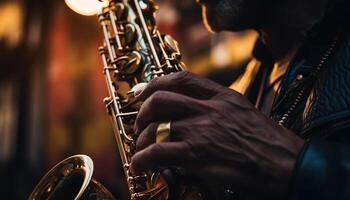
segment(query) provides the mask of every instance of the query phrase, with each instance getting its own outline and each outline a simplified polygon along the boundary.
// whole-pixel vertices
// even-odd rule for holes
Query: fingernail
[[[134,92],[134,96],[137,97],[143,92],[139,90]]]
[[[143,92],[147,85],[147,83],[140,83],[136,85],[132,88],[133,93],[134,91],[134,96],[137,97]]]

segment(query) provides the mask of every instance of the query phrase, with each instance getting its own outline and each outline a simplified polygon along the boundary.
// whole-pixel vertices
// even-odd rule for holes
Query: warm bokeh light
[[[7,2],[9,3],[1,4],[0,7],[0,41],[4,41],[9,47],[13,47],[17,45],[20,41],[22,37],[22,20],[23,14],[20,6],[19,3],[13,2]]]
[[[65,0],[65,2],[68,6],[70,8],[77,13],[82,15],[89,16],[96,15],[100,10],[100,9],[108,3],[108,1],[103,1],[101,2],[97,0]]]

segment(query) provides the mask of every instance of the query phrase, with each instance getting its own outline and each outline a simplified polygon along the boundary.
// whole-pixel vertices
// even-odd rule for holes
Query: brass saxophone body
[[[103,99],[113,127],[114,134],[121,160],[131,200],[136,200],[201,199],[200,193],[192,192],[191,187],[185,187],[188,189],[175,189],[176,197],[170,194],[169,179],[165,178],[160,172],[149,172],[139,176],[132,175],[129,169],[131,158],[134,154],[137,137],[133,130],[134,123],[141,103],[134,102],[133,89],[141,84],[145,84],[156,77],[184,70],[184,66],[181,61],[181,55],[176,41],[167,35],[162,35],[157,28],[154,15],[156,7],[152,0],[109,0],[107,6],[97,15],[103,34],[103,44],[99,49],[103,64],[103,72],[107,85],[109,96]],[[92,179],[93,165],[92,160],[86,155],[77,155],[66,159],[58,164],[43,177],[30,196],[29,200],[44,199],[116,199],[102,185]]]
[[[125,0],[123,1],[110,1],[108,6],[98,15],[104,38],[104,44],[99,49],[104,66],[103,70],[109,93],[109,97],[104,99],[113,127],[115,137],[122,162],[125,175],[130,194],[132,200],[141,199],[167,199],[168,194],[166,185],[162,183],[160,174],[156,172],[139,176],[133,176],[130,172],[129,167],[131,159],[135,152],[135,146],[137,137],[134,133],[133,128],[138,111],[138,106],[134,101],[133,89],[139,85],[144,84],[157,77],[183,70],[183,65],[180,60],[181,56],[176,41],[167,35],[163,35],[158,31],[155,20],[154,15],[156,8],[152,0]],[[124,92],[120,89],[123,83]]]

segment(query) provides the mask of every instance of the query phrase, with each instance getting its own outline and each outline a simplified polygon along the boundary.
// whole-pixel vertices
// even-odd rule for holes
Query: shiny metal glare
[[[96,15],[102,8],[103,7],[108,5],[108,1],[89,0],[65,0],[65,2],[70,9],[71,9],[77,13],[82,15],[89,16]]]
[[[142,10],[143,8],[143,10],[147,9],[148,5],[143,1],[140,1],[139,4]]]

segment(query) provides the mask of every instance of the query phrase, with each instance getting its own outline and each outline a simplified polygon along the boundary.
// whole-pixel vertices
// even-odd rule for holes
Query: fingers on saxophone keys
[[[135,85],[131,90],[133,93],[136,98],[141,92],[142,94],[142,91],[144,91],[148,84],[146,83],[140,83],[136,85]]]
[[[163,143],[153,144],[150,146],[135,154],[132,158],[131,164],[130,168],[132,173],[137,175],[148,170],[152,170],[170,166],[177,166],[182,167],[192,159],[190,153],[188,144],[184,142],[165,142]]]
[[[156,138],[157,130],[159,123],[155,122],[150,124],[142,131],[137,140],[136,145],[136,151],[140,151],[144,149],[150,145],[156,142]]]
[[[175,93],[166,91],[157,91],[149,98],[144,102],[140,110],[136,119],[134,129],[137,134],[141,133],[150,123],[161,121],[164,122],[168,121],[172,121],[193,115],[203,110],[208,106],[200,100],[197,100],[190,97]]]
[[[138,138],[136,142],[136,150],[137,152],[142,150],[155,143],[168,142],[177,142],[182,140],[183,139],[183,135],[179,126],[183,126],[179,123],[181,122],[174,121],[170,122],[165,122],[170,124],[168,130],[164,131],[159,130],[160,124],[166,124],[164,123],[157,122],[149,124],[141,133]]]
[[[186,71],[179,72],[160,77],[155,78],[148,83],[147,87],[135,91],[135,96],[137,100],[143,101],[150,97],[153,94],[158,91],[168,91],[178,93],[195,98],[204,100],[209,99],[219,93],[233,93],[234,91],[228,88],[222,86],[208,79],[198,76]]]
[[[172,91],[176,92],[180,87],[181,89],[180,83],[184,83],[185,78],[191,73],[183,71],[171,74],[162,77],[158,77],[151,80],[145,88],[135,91],[135,96],[138,100],[143,101],[149,97],[154,93],[157,91],[163,90],[168,91]]]

